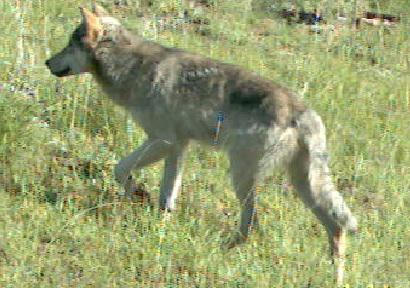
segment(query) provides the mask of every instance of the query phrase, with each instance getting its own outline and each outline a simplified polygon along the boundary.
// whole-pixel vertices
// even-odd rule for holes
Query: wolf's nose
[[[46,66],[49,66],[49,60],[46,60],[45,63]]]

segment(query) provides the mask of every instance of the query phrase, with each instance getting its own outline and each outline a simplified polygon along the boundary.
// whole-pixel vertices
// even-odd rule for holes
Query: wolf
[[[114,169],[115,179],[124,187],[126,195],[133,195],[137,185],[131,174],[132,169],[138,169],[165,158],[164,169],[159,199],[159,208],[166,211],[173,211],[181,185],[184,155],[189,142],[196,141],[217,147],[228,153],[233,187],[241,206],[240,222],[238,231],[227,245],[228,249],[245,241],[252,229],[257,224],[256,201],[258,186],[266,174],[279,167],[284,167],[288,172],[290,181],[303,202],[312,210],[327,231],[332,255],[338,257],[343,254],[345,233],[357,231],[358,223],[332,182],[328,165],[325,128],[320,116],[313,110],[309,108],[290,90],[243,68],[179,49],[162,46],[132,33],[100,6],[94,5],[92,10],[81,8],[82,22],[74,31],[66,47],[45,62],[51,73],[59,77],[87,73],[91,73],[108,96],[116,103],[124,107],[147,134],[147,139],[141,146],[120,161]]]

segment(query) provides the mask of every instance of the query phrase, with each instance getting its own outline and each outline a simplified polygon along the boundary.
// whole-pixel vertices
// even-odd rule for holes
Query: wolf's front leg
[[[114,172],[116,180],[125,188],[125,196],[131,198],[138,188],[131,176],[131,170],[135,168],[138,169],[158,161],[168,155],[172,149],[174,145],[170,142],[162,139],[148,139],[139,147],[133,152],[119,162],[115,168]],[[146,193],[139,196],[144,196],[149,199],[149,194]]]
[[[161,210],[170,211],[174,210],[175,206],[175,201],[178,195],[181,186],[183,169],[183,162],[185,154],[186,143],[176,145],[168,155],[165,161],[164,171],[163,178],[160,190],[159,207]]]

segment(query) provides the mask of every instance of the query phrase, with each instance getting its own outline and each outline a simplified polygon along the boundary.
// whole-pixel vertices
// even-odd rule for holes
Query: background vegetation
[[[145,137],[127,114],[104,97],[89,75],[58,79],[52,76],[43,64],[50,55],[65,46],[70,33],[80,20],[78,5],[89,5],[90,1],[68,0],[44,0],[20,1],[4,0],[0,5],[0,287],[333,287],[333,271],[328,261],[326,234],[311,214],[293,194],[282,174],[278,173],[268,179],[259,198],[261,231],[256,233],[247,244],[227,252],[221,250],[220,245],[236,227],[238,204],[233,195],[227,174],[226,155],[195,145],[191,146],[177,211],[168,222],[145,206],[119,200],[116,194],[120,189],[113,180],[113,166],[119,158],[134,149]],[[248,68],[292,88],[322,115],[328,128],[328,136],[334,180],[360,221],[360,234],[349,239],[346,287],[410,287],[410,195],[410,147],[409,134],[410,82],[408,1],[295,1],[307,10],[320,7],[335,29],[323,26],[320,34],[310,32],[311,28],[302,24],[288,25],[273,12],[289,5],[289,1],[214,0],[209,7],[201,6],[193,7],[182,1],[152,1],[151,7],[136,0],[99,2],[111,11],[127,26],[148,38],[170,46],[176,46]],[[359,13],[365,9],[401,15],[401,23],[394,27],[355,27],[337,24],[335,12]],[[157,200],[162,162],[141,171],[138,176]],[[193,18],[206,19],[205,24],[195,24],[183,17],[185,8]]]

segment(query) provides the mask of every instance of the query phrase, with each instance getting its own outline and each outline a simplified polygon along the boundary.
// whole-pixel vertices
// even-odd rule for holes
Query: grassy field
[[[254,234],[246,245],[227,251],[220,250],[220,244],[235,230],[239,209],[230,186],[226,155],[197,145],[191,145],[177,212],[167,221],[147,207],[120,200],[115,194],[121,190],[113,180],[113,167],[117,161],[141,143],[145,136],[122,109],[116,107],[103,95],[90,76],[78,76],[58,79],[50,75],[43,63],[53,53],[65,46],[68,36],[80,20],[78,6],[91,1],[19,0],[0,1],[0,210],[0,287],[333,287],[333,270],[329,263],[327,242],[324,230],[288,187],[286,178],[280,173],[273,174],[265,183],[259,199],[261,230]],[[349,239],[346,280],[346,287],[410,287],[410,143],[409,139],[410,115],[410,42],[408,14],[402,14],[402,22],[393,28],[364,26],[357,30],[345,24],[334,31],[326,29],[320,34],[309,33],[309,27],[302,25],[289,25],[274,16],[252,10],[249,0],[212,1],[213,7],[189,12],[209,19],[209,24],[200,27],[178,26],[160,24],[166,14],[182,12],[184,8],[180,1],[158,1],[139,18],[139,1],[131,0],[128,6],[114,6],[112,1],[99,2],[123,20],[124,25],[148,38],[169,46],[176,46],[248,68],[292,88],[322,115],[327,126],[333,178],[360,222],[360,234]],[[375,1],[357,1],[357,7],[396,14],[410,11],[409,1]],[[141,171],[138,175],[157,201],[162,162]],[[307,10],[319,3],[327,12],[332,23],[332,11],[353,11],[349,1],[311,1],[305,5]]]

